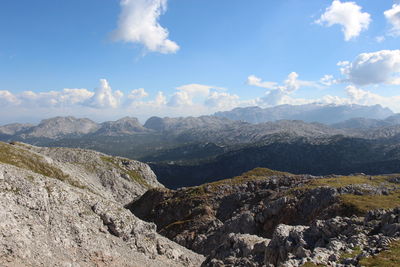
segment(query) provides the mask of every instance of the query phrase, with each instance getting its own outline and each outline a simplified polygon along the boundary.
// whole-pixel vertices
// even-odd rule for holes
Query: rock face
[[[122,158],[110,157],[97,152],[75,149],[49,148],[40,148],[19,143],[12,145],[0,142],[0,266],[199,266],[204,258],[157,234],[155,225],[139,219],[123,207],[128,201],[141,195],[149,188],[162,187],[157,181],[155,175],[146,164]]]
[[[318,177],[307,175],[295,175],[263,169],[256,169],[241,176],[196,187],[175,190],[161,189],[151,189],[140,198],[126,206],[138,217],[157,224],[159,233],[194,251],[207,256],[203,266],[294,266],[300,266],[308,261],[317,264],[343,264],[347,266],[356,265],[361,258],[375,254],[384,249],[390,240],[400,237],[400,232],[398,227],[400,210],[395,208],[400,206],[400,188],[397,175],[372,177],[365,175]],[[376,240],[386,240],[381,244]],[[380,208],[388,209],[375,211]]]
[[[364,218],[354,217],[350,218],[346,217],[336,217],[326,220],[318,220],[314,222],[309,226],[292,226],[281,224],[274,231],[272,239],[267,247],[265,251],[265,264],[268,266],[299,266],[307,262],[311,262],[315,264],[332,264],[341,262],[347,266],[357,266],[359,260],[368,256],[376,254],[386,248],[392,240],[400,237],[399,225],[400,208],[388,211],[369,212]]]
[[[61,137],[70,136],[75,136],[87,134],[95,131],[99,128],[98,124],[88,119],[79,119],[72,117],[56,117],[54,118],[48,119],[41,121],[39,125],[31,128],[27,131],[22,133],[21,136],[24,138],[45,138],[56,139]]]
[[[114,121],[105,122],[101,124],[100,129],[95,132],[94,135],[112,136],[116,136],[131,135],[137,133],[142,133],[149,132],[149,129],[146,128],[142,126],[139,122],[137,118],[125,117],[124,118]]]

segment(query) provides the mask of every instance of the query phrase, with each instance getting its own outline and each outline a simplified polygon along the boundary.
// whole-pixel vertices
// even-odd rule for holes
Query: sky
[[[312,103],[338,105],[349,104],[372,105],[379,104],[400,113],[400,2],[391,0],[358,0],[354,1],[330,0],[128,0],[1,0],[0,5],[0,124],[15,122],[37,122],[42,119],[57,116],[87,117],[97,121],[112,120],[126,116],[138,117],[142,121],[151,116],[196,116],[239,107],[253,106],[268,107],[284,104],[305,104]]]

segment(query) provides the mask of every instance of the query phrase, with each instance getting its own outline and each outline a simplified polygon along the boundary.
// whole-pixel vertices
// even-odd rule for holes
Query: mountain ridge
[[[315,104],[293,105],[286,104],[268,108],[252,107],[236,108],[230,111],[220,112],[215,113],[214,115],[220,117],[225,117],[234,120],[239,120],[254,123],[259,123],[284,119],[287,120],[302,120],[308,122],[318,122],[328,124],[336,123],[357,117],[363,117],[373,119],[384,119],[395,114],[388,108],[384,108],[379,105],[370,106],[352,105],[325,105]]]

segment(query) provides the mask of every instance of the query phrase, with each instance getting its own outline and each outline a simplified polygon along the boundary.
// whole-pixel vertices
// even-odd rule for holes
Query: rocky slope
[[[118,136],[131,135],[137,133],[141,133],[150,132],[150,130],[146,128],[141,125],[137,118],[132,117],[125,117],[115,121],[111,121],[105,122],[100,124],[100,128],[95,132],[93,133],[94,135],[113,136]]]
[[[43,138],[56,139],[61,137],[70,136],[77,136],[87,134],[92,132],[98,129],[98,125],[94,122],[88,119],[83,118],[83,119],[71,117],[57,117],[48,119],[41,121],[39,125],[32,127],[21,132],[15,132],[23,138]]]
[[[122,207],[128,202],[139,197],[150,188],[162,188],[148,165],[123,158],[111,157],[98,152],[76,149],[54,148],[41,148],[19,143],[9,144],[0,142],[0,266],[199,266],[204,258],[157,234],[155,224],[144,222]]]
[[[140,198],[126,206],[138,217],[156,224],[160,233],[182,245],[208,257],[202,266],[303,266],[318,266],[322,265],[339,266],[357,266],[361,263],[367,266],[373,261],[383,261],[388,258],[380,258],[380,252],[393,256],[390,266],[398,266],[400,259],[396,239],[400,238],[400,179],[398,175],[372,176],[363,175],[319,177],[307,175],[295,175],[263,169],[256,169],[238,177],[191,188],[183,188],[176,191],[165,189],[151,189]]]

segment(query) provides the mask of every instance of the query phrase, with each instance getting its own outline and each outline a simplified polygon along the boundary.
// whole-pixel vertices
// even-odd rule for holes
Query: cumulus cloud
[[[319,82],[323,85],[326,86],[330,86],[338,82],[334,79],[333,75],[324,75],[320,80]]]
[[[153,104],[157,106],[159,106],[166,105],[167,101],[165,96],[163,92],[162,93],[161,91],[157,93],[155,100],[151,102]]]
[[[390,33],[391,35],[395,36],[399,36],[400,34],[400,4],[394,4],[391,9],[385,11],[384,14],[387,20],[391,25],[392,27]]]
[[[267,106],[271,106],[283,104],[287,104],[289,100],[292,101],[292,98],[287,97],[302,87],[320,87],[320,85],[313,81],[306,81],[298,79],[299,75],[295,72],[291,72],[281,86],[276,83],[270,82],[266,82],[259,78],[253,75],[249,76],[247,80],[252,80],[257,82],[250,84],[256,86],[266,88],[264,85],[268,84],[267,83],[275,85],[270,90],[266,92],[265,96],[259,99],[258,102],[260,105]]]
[[[203,96],[207,96],[210,92],[211,89],[221,90],[225,90],[223,88],[219,87],[206,85],[198,84],[188,84],[175,88],[179,91],[183,91],[187,93],[192,96],[198,95]]]
[[[371,21],[370,14],[362,11],[362,7],[358,5],[354,2],[342,2],[339,0],[334,0],[331,5],[325,11],[317,21],[316,19],[316,23],[330,27],[336,24],[342,25],[342,30],[344,34],[345,40],[348,41],[360,35],[361,31],[367,30]]]
[[[167,104],[169,106],[173,107],[177,107],[189,105],[192,105],[192,97],[185,91],[181,91],[173,94],[173,96],[172,96]]]
[[[119,41],[143,44],[150,52],[171,53],[176,53],[179,49],[178,44],[168,39],[169,33],[167,29],[162,27],[158,22],[159,18],[167,9],[167,0],[121,0],[120,4],[122,9],[119,17],[118,26],[114,33],[114,40]]]
[[[345,82],[349,82],[358,86],[373,84],[400,84],[400,50],[383,50],[371,53],[363,53],[358,56],[357,57],[354,62],[343,61],[338,63],[341,69],[342,74],[346,76]]]
[[[346,91],[349,99],[350,104],[351,103],[363,105],[373,105],[378,104],[391,108],[395,110],[399,110],[400,104],[400,96],[393,96],[387,97],[376,94],[369,91],[363,90],[354,86],[351,85],[346,87]]]
[[[230,94],[225,92],[211,92],[209,96],[207,98],[204,103],[207,106],[220,109],[228,109],[236,107],[240,104],[239,98],[240,97],[234,94]]]
[[[89,91],[86,89],[63,89],[62,91],[58,91],[42,92],[37,93],[30,91],[23,92],[20,97],[22,99],[30,104],[44,106],[61,106],[65,105],[65,106],[77,104],[81,104],[89,99],[94,96],[94,93]]]
[[[93,95],[87,102],[88,105],[97,108],[117,108],[119,105],[121,97],[122,99],[123,94],[122,92],[118,90],[114,92],[113,91],[109,84],[107,80],[103,79],[100,80],[100,85],[99,87],[95,89],[95,93]]]
[[[207,97],[211,94],[216,91],[225,90],[224,88],[213,86],[198,84],[188,84],[176,88],[177,92],[174,93],[168,102],[168,106],[174,107],[185,106],[193,105],[193,100],[195,97],[204,98],[202,97]]]
[[[0,102],[2,105],[17,104],[19,103],[19,101],[17,97],[10,92],[6,90],[0,90]]]
[[[132,90],[130,94],[129,93],[128,98],[135,101],[138,100],[142,99],[149,96],[149,94],[143,89],[145,88],[141,88],[133,90]]]
[[[275,82],[262,81],[262,79],[254,75],[249,75],[246,82],[249,86],[250,85],[264,88],[271,89],[275,88],[277,85],[277,83]]]

